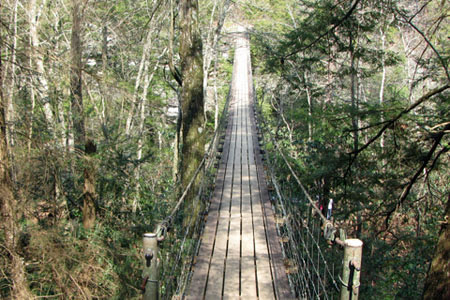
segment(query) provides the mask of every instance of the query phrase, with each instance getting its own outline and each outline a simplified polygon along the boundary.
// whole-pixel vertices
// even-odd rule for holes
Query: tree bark
[[[70,75],[71,97],[72,120],[73,124],[74,143],[75,149],[84,151],[85,135],[84,117],[82,91],[82,59],[81,30],[81,0],[73,0],[72,22],[71,47],[71,66]]]
[[[148,70],[148,63],[147,55],[151,48],[153,40],[152,41],[153,36],[153,32],[150,28],[147,34],[146,41],[143,47],[143,50],[138,72],[135,83],[133,98],[126,122],[125,133],[128,137],[130,134],[134,115],[135,107],[138,106],[138,95],[141,84],[142,77],[147,75],[146,73]]]
[[[84,168],[84,175],[83,198],[83,205],[82,209],[83,219],[83,227],[86,229],[90,229],[95,225],[96,215],[96,209],[95,205],[97,197],[96,188],[96,175],[97,169],[96,164],[92,156],[96,153],[96,147],[95,143],[91,140],[87,140],[85,145]]]
[[[5,246],[10,256],[9,266],[10,268],[9,272],[12,283],[11,299],[33,299],[26,280],[23,258],[18,254],[18,243],[20,231],[20,226],[18,222],[21,207],[14,196],[12,189],[12,185],[9,164],[7,137],[7,131],[5,117],[7,107],[3,92],[3,71],[2,56],[3,36],[0,30],[0,210],[0,228],[5,237]],[[2,9],[2,4],[0,1],[0,12]]]
[[[222,29],[226,16],[229,5],[230,0],[220,1],[215,0],[213,5],[214,5],[211,13],[210,18],[209,26],[207,36],[205,42],[206,42],[203,59],[203,71],[204,75],[203,81],[204,97],[204,101],[208,103],[210,98],[208,92],[208,87],[209,73],[211,65],[213,60],[217,60],[217,49],[219,42]],[[215,122],[215,129],[217,129],[218,123],[218,105],[216,97],[217,95],[216,85],[214,85],[214,92]],[[218,5],[217,12],[218,16],[216,22],[213,22],[214,20],[216,8]],[[216,83],[216,74],[214,74],[214,83]],[[214,67],[214,72],[216,72],[216,61]],[[205,111],[205,120],[206,118],[206,109]],[[217,26],[213,27],[214,23]]]
[[[30,0],[29,7],[29,24],[30,28],[29,30],[31,42],[31,49],[30,58],[35,66],[37,72],[34,76],[36,79],[35,85],[39,87],[37,90],[43,106],[43,110],[45,118],[47,122],[47,126],[50,133],[51,137],[55,137],[55,119],[53,115],[53,111],[51,106],[49,94],[49,85],[47,80],[42,56],[36,53],[36,49],[38,48],[40,43],[38,34],[37,30],[38,26],[38,13],[36,9],[37,5],[36,0]]]
[[[386,72],[385,55],[386,57],[385,50],[385,43],[386,35],[384,29],[380,29],[382,48],[383,53],[382,54],[382,76],[380,85],[379,96],[379,103],[381,110],[384,103],[384,92],[386,77]],[[382,134],[380,138],[380,146],[382,150],[383,151],[385,144],[384,139],[384,135]],[[382,122],[383,124],[384,120],[383,112],[382,111],[380,115],[381,119],[381,124]]]
[[[71,66],[70,75],[71,97],[72,120],[74,140],[74,146],[83,157],[84,172],[83,198],[82,215],[82,220],[84,228],[89,229],[95,225],[96,213],[95,208],[96,194],[95,179],[96,167],[92,155],[96,153],[96,146],[94,141],[86,139],[84,114],[82,88],[82,52],[81,33],[82,27],[81,0],[73,0],[72,16],[71,53]]]
[[[14,161],[13,157],[13,153],[11,153],[11,149],[14,145],[15,117],[15,112],[14,105],[13,101],[14,97],[15,75],[16,71],[16,58],[17,36],[17,17],[18,1],[16,0],[13,5],[12,12],[11,28],[12,34],[10,43],[11,45],[9,64],[10,66],[7,71],[9,75],[7,84],[6,89],[6,98],[7,108],[5,118],[7,126],[7,138],[8,146],[10,153],[11,160]]]
[[[181,18],[180,27],[180,50],[182,81],[181,103],[182,115],[182,161],[181,166],[182,186],[186,187],[194,174],[198,166],[202,160],[205,152],[204,111],[203,84],[202,42],[198,27],[197,15],[198,11],[198,1],[194,0],[182,0],[180,4],[180,14]]]
[[[141,186],[140,183],[140,161],[142,158],[143,149],[144,145],[144,129],[145,121],[147,117],[146,109],[147,103],[147,97],[148,89],[153,78],[156,72],[159,65],[159,61],[166,51],[166,48],[161,55],[155,65],[151,74],[149,74],[149,61],[145,62],[144,71],[145,76],[144,79],[144,83],[140,101],[140,116],[138,137],[138,143],[137,158],[138,164],[135,170],[135,178],[136,182],[135,189],[135,196],[133,200],[132,207],[132,212],[135,213],[138,207],[139,194]]]
[[[423,299],[428,300],[435,299],[433,300],[442,299],[450,299],[450,223],[450,195],[447,201],[446,209],[444,215],[444,220],[441,225],[440,234],[434,257],[431,263],[424,287]]]

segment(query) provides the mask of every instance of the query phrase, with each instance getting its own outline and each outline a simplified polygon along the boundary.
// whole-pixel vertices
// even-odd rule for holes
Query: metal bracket
[[[151,252],[145,254],[146,263],[146,267],[150,267],[151,266],[151,262],[153,258],[154,254],[153,256],[153,251],[149,251]]]

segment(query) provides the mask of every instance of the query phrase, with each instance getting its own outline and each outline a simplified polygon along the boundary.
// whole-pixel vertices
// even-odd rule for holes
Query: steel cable
[[[269,126],[260,112],[258,118],[260,122],[262,145],[265,146],[269,176],[274,188],[275,211],[285,220],[278,228],[280,235],[288,238],[283,243],[283,248],[287,261],[293,271],[288,272],[289,282],[294,285],[295,295],[301,299],[335,299],[340,288],[334,274],[335,266],[339,261],[336,251],[331,250],[329,245],[322,236],[322,228],[336,232],[336,228],[332,222],[326,218],[322,212],[316,205],[294,170],[279,144],[270,131]],[[286,180],[277,181],[283,171],[280,164],[280,160],[287,168],[289,176],[294,177],[296,186],[294,186]],[[274,152],[269,152],[264,141],[266,135],[275,148]],[[295,203],[291,200],[299,187],[303,196]]]

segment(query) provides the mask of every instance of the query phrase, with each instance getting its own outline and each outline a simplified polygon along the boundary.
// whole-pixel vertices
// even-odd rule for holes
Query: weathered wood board
[[[185,298],[190,299],[293,299],[283,263],[283,258],[277,235],[273,213],[270,203],[258,144],[253,105],[253,92],[249,44],[247,34],[240,34],[236,41],[236,46],[227,132],[215,187],[200,247],[193,270],[193,274]]]

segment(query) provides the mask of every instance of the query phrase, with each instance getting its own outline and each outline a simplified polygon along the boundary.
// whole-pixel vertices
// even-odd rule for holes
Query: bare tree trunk
[[[217,71],[218,73],[217,64],[217,50],[215,54],[214,69],[214,80],[213,78],[214,86],[214,129],[215,131],[218,129],[219,123],[219,104],[217,88]]]
[[[225,20],[230,0],[225,0],[221,6],[219,1],[218,16],[216,23],[214,20],[215,12],[218,5],[218,1],[214,0],[213,9],[211,13],[209,27],[205,43],[205,47],[203,58],[203,77],[204,101],[207,102],[209,98],[208,95],[208,87],[209,71],[214,56],[217,60],[217,48],[219,41],[221,33],[222,28]],[[218,123],[215,120],[215,129]],[[206,120],[206,110],[205,113],[205,122]],[[216,25],[214,28],[214,22]],[[215,109],[215,114],[217,111]]]
[[[36,97],[35,94],[35,89],[32,76],[30,75],[27,80],[30,93],[30,97],[31,107],[29,122],[28,137],[27,146],[28,156],[30,156],[31,150],[33,133],[34,119],[34,114]],[[29,37],[29,45],[28,66],[30,70],[33,68],[32,50],[33,51],[32,47],[32,43],[31,34]]]
[[[32,81],[30,77],[29,83],[30,95],[31,107],[29,124],[28,135],[27,147],[28,151],[28,155],[30,155],[31,151],[32,142],[33,136],[34,116],[35,104],[36,100],[35,99],[35,90]]]
[[[58,109],[58,122],[59,126],[58,130],[59,134],[58,138],[60,139],[60,143],[61,149],[66,149],[67,145],[67,133],[65,116],[64,112],[65,112],[62,99],[58,99],[57,107]]]
[[[83,158],[84,171],[83,200],[83,204],[82,211],[84,228],[89,229],[95,225],[96,213],[95,208],[96,194],[95,179],[96,167],[92,155],[96,153],[96,146],[94,142],[86,139],[82,89],[82,54],[81,31],[82,21],[81,0],[72,0],[73,6],[72,16],[71,53],[71,68],[70,73],[71,95],[71,99],[72,119],[75,148]]]
[[[104,24],[102,31],[102,70],[103,76],[106,76],[107,67],[108,63],[108,27],[105,25]]]
[[[209,99],[208,96],[208,82],[210,65],[212,61],[213,50],[212,49],[213,45],[212,44],[211,37],[213,29],[213,22],[216,9],[217,5],[217,0],[215,0],[213,4],[213,8],[211,13],[210,18],[209,26],[205,42],[202,44],[204,45],[203,50],[203,94],[204,100],[207,104]],[[205,108],[204,114],[205,122],[207,119],[206,110]]]
[[[35,76],[37,82],[33,85],[38,87],[37,90],[43,105],[43,109],[45,118],[47,122],[48,129],[50,133],[53,138],[55,135],[55,122],[49,96],[49,87],[48,82],[45,76],[46,73],[44,67],[43,59],[41,55],[35,53],[39,46],[39,39],[37,30],[40,13],[38,13],[36,9],[37,7],[36,0],[30,0],[29,13],[30,34],[31,40],[31,58],[33,63],[36,67],[37,74]]]
[[[386,36],[384,30],[380,28],[382,47],[382,52],[383,50],[382,59],[382,75],[379,94],[379,101],[380,107],[382,107],[384,102],[384,91],[386,76],[385,54],[385,40]],[[383,152],[384,146],[384,134],[382,134],[380,138],[380,146]],[[382,121],[383,123],[384,119],[383,113],[380,114],[381,118],[381,123]]]
[[[179,167],[180,161],[179,163],[180,156],[179,152],[180,148],[180,144],[181,124],[181,110],[179,107],[179,111],[177,116],[176,125],[176,132],[173,143],[174,150],[173,159],[173,167],[172,165],[173,170],[172,174],[174,183],[178,181],[179,171]],[[179,97],[178,94],[177,97]]]
[[[125,133],[127,136],[130,135],[130,130],[131,130],[135,107],[138,105],[138,95],[141,84],[142,77],[145,72],[145,66],[148,62],[147,56],[150,49],[152,45],[152,35],[153,31],[149,30],[147,34],[146,41],[144,45],[141,59],[138,72],[135,83],[133,97],[131,105],[126,122]]]
[[[81,0],[72,0],[73,6],[72,16],[73,18],[71,40],[71,66],[70,75],[71,97],[71,104],[73,124],[74,139],[75,147],[84,151],[85,137],[84,114],[82,92],[82,49],[80,33],[81,35]]]
[[[140,161],[142,157],[144,142],[144,126],[146,118],[146,104],[148,88],[156,72],[159,65],[159,59],[165,54],[166,48],[158,59],[151,74],[148,73],[149,65],[149,61],[147,60],[144,67],[144,75],[145,73],[143,89],[141,96],[140,103],[140,113],[138,146],[137,156],[138,164],[135,171],[135,178],[136,182],[135,191],[135,196],[133,200],[132,207],[132,212],[135,213],[137,209],[138,205],[138,201],[140,189]]]
[[[106,103],[110,98],[108,92],[104,87],[104,85],[99,85],[101,92],[101,123],[104,135],[108,139],[109,135],[107,131],[107,126],[108,112]],[[108,28],[105,24],[102,30],[102,73],[102,75],[105,81],[107,77],[108,57]]]
[[[127,136],[130,135],[130,132],[133,125],[134,112],[136,107],[139,107],[138,99],[139,95],[139,90],[141,85],[142,77],[147,75],[143,72],[146,62],[148,65],[148,58],[150,51],[152,47],[154,35],[153,37],[154,32],[155,34],[154,28],[154,24],[158,22],[154,20],[154,15],[160,6],[162,1],[153,8],[153,9],[150,21],[149,20],[150,24],[145,43],[143,49],[140,63],[138,73],[136,79],[133,97],[131,105],[126,122],[125,133]]]
[[[359,108],[359,94],[358,90],[359,86],[358,73],[358,59],[355,55],[356,50],[354,37],[351,31],[350,34],[350,48],[351,70],[351,92],[352,119],[353,141],[353,151],[357,151],[359,147],[359,118],[358,114]],[[358,199],[356,204],[357,208],[356,216],[357,218],[357,227],[356,229],[358,237],[360,237],[362,228],[361,209],[361,204]],[[357,162],[355,162],[354,165],[357,170]]]
[[[7,128],[7,137],[8,147],[10,152],[9,154],[11,158],[13,157],[11,151],[14,144],[14,134],[15,114],[14,105],[13,101],[14,97],[15,75],[16,71],[16,58],[17,36],[17,18],[18,0],[15,0],[13,5],[12,12],[12,18],[11,23],[12,29],[10,57],[9,62],[10,60],[8,71],[9,77],[5,78],[7,81],[6,94],[6,98],[7,108],[5,117]]]
[[[5,247],[8,251],[10,255],[10,259],[9,263],[10,268],[9,272],[12,283],[11,299],[33,299],[26,280],[24,264],[23,258],[18,253],[18,245],[19,235],[21,230],[18,221],[22,207],[14,196],[12,189],[12,184],[10,175],[7,138],[6,132],[7,132],[5,116],[7,107],[2,88],[0,88],[0,206],[1,212],[0,229],[4,232],[5,242]],[[3,80],[2,47],[4,45],[2,31],[0,31],[0,87],[3,87],[4,82]],[[0,1],[0,10],[2,10],[2,4]]]
[[[359,105],[357,95],[357,71],[356,67],[357,61],[356,63],[357,58],[355,56],[354,42],[352,34],[350,34],[351,68],[351,91],[350,89],[351,95],[352,117],[352,128],[354,132],[353,137],[354,142],[353,149],[355,152],[358,148],[358,142],[359,138],[358,125],[358,113]]]
[[[174,149],[173,158],[173,163],[172,167],[173,171],[172,174],[174,182],[177,182],[179,178],[180,166],[180,147],[182,122],[181,119],[182,119],[181,104],[179,90],[177,90],[178,111],[176,123],[176,131],[174,140],[173,145]],[[170,18],[169,39],[169,43],[168,47],[169,53],[169,57],[168,62],[170,70],[174,78],[177,82],[180,87],[182,86],[181,75],[177,69],[175,68],[173,60],[174,60],[173,44],[174,36],[174,15],[173,13],[174,9],[173,0],[170,0]]]
[[[408,76],[407,81],[408,82],[409,96],[408,98],[410,105],[413,98],[414,94],[414,60],[412,56],[413,48],[414,47],[410,47],[411,43],[415,40],[414,39],[410,39],[405,35],[407,34],[399,25],[398,27],[401,37],[403,46],[406,59],[406,67],[405,65],[407,76]]]
[[[313,112],[312,104],[312,100],[309,84],[308,78],[305,70],[304,75],[305,88],[306,92],[308,105],[308,119],[309,117],[308,124],[308,141],[311,142],[312,140],[313,131],[312,118],[312,110]]]

